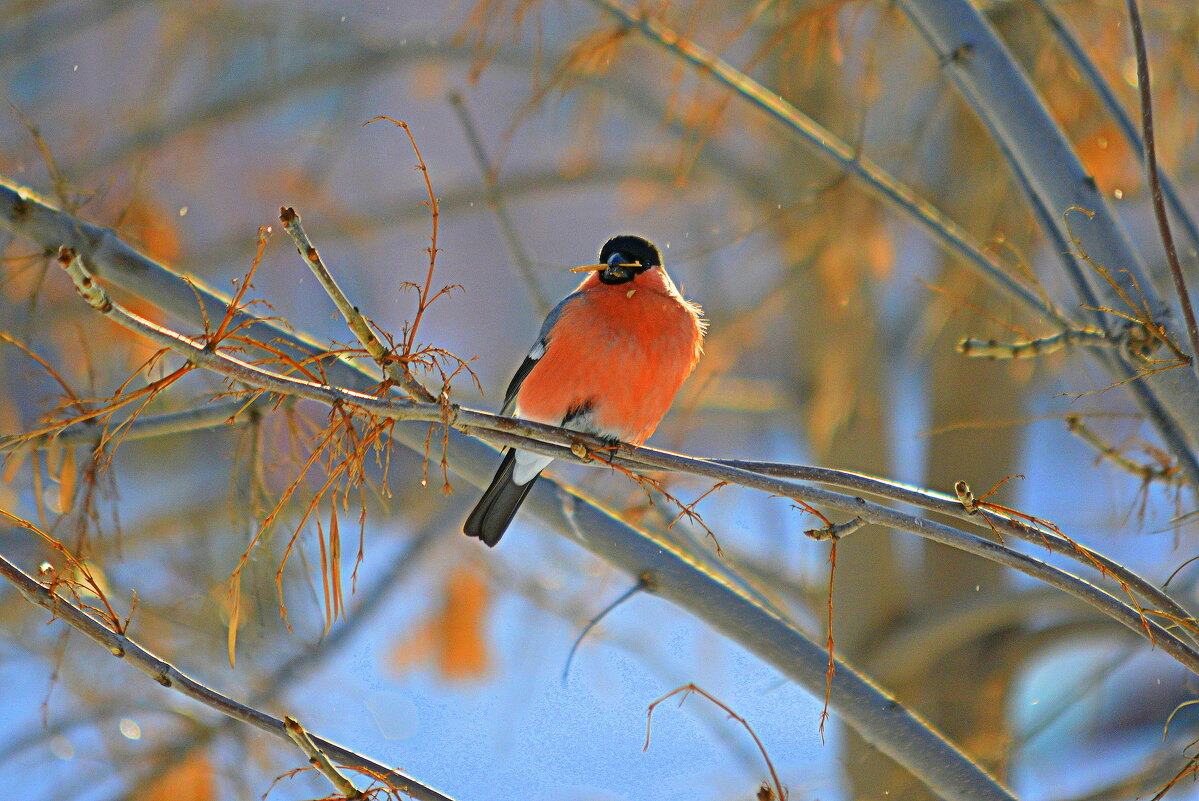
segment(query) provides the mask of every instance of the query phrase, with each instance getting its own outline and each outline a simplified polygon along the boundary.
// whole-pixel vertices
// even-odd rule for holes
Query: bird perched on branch
[[[699,306],[684,300],[663,267],[658,249],[641,236],[623,235],[610,239],[600,251],[600,263],[574,269],[592,273],[549,313],[533,346],[507,388],[501,413],[590,434],[611,441],[640,445],[653,433],[701,355],[705,325]],[[464,533],[496,546],[540,473],[552,462],[552,457],[509,448],[492,482],[464,524]]]

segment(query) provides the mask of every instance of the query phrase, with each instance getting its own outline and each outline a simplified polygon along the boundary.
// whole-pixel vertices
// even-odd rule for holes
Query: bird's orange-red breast
[[[683,298],[662,266],[658,249],[642,236],[622,235],[609,240],[600,251],[600,266],[548,315],[535,344],[510,383],[501,412],[552,425],[558,425],[616,441],[640,444],[654,432],[701,355],[704,325],[699,307]],[[509,450],[489,487],[465,523],[464,532],[495,546],[539,474],[553,459],[529,452]]]

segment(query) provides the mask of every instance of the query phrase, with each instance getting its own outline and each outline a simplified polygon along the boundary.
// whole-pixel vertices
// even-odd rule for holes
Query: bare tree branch
[[[265,401],[260,398],[252,400],[219,401],[179,411],[155,415],[141,415],[130,421],[120,420],[113,427],[121,427],[123,440],[130,441],[185,433],[247,422],[262,414]],[[43,449],[55,443],[63,445],[95,445],[103,435],[103,427],[91,421],[71,425],[52,434],[42,434],[31,437],[11,434],[0,435],[0,454],[26,448]]]
[[[172,689],[221,713],[289,742],[291,742],[283,721],[220,693],[183,673],[126,636],[114,632],[56,593],[38,582],[0,555],[0,574],[18,589],[27,600],[50,611],[53,615],[106,649],[114,656],[126,661],[164,687]],[[375,772],[404,792],[421,801],[452,801],[449,797],[400,772],[323,738],[313,736],[313,741],[344,764],[361,767]]]
[[[433,396],[411,376],[410,372],[391,355],[379,340],[358,308],[349,301],[333,276],[326,267],[304,229],[299,215],[292,207],[283,207],[279,216],[286,231],[293,240],[301,256],[338,309],[346,323],[367,352],[376,362],[387,377],[418,400],[433,401]]]
[[[1165,208],[1157,161],[1150,72],[1145,42],[1137,0],[1126,0],[1135,50],[1142,119],[1144,160],[1156,220],[1170,271],[1183,313],[1191,346],[1190,360],[1192,369],[1199,373],[1199,329],[1182,269],[1176,250],[1167,212]]]
[[[489,440],[564,458],[569,453],[588,462],[591,458],[573,453],[581,437],[576,432],[482,413],[456,405],[425,404],[404,400],[383,400],[354,391],[281,375],[255,366],[134,315],[112,301],[89,275],[78,254],[64,247],[59,259],[88,303],[105,316],[164,347],[171,348],[185,356],[189,362],[249,385],[272,393],[318,401],[335,407],[350,406],[387,419],[437,422]],[[886,525],[955,547],[1032,575],[1079,598],[1149,639],[1199,674],[1199,651],[1145,614],[1071,574],[1002,545],[960,531],[855,498],[773,479],[762,474],[659,451],[642,457],[636,467],[663,467],[757,489],[811,504],[837,509],[856,517],[851,529],[859,528],[865,522]],[[1055,533],[1053,527],[1029,517],[1027,524],[1014,516],[1009,522],[1018,527],[1027,527],[1026,537],[1046,538]],[[1186,627],[1194,625],[1189,619],[1175,620]],[[551,440],[549,444],[533,439],[532,434]],[[603,442],[593,439],[592,447],[603,448]],[[619,456],[609,462],[621,464]],[[973,516],[978,508],[966,510]]]
[[[316,769],[327,778],[337,791],[348,800],[355,801],[363,797],[363,793],[335,766],[331,763],[327,755],[317,746],[312,737],[296,719],[290,716],[284,716],[283,721],[286,734],[292,739]]]
[[[643,11],[633,9],[618,0],[587,0],[592,4],[643,35],[649,40],[723,84],[785,126],[790,133],[850,175],[860,180],[875,195],[916,222],[942,247],[963,259],[996,287],[1028,309],[1067,330],[1079,327],[1058,310],[1046,304],[1036,293],[1016,281],[962,228],[933,205],[870,159],[773,92],[695,43],[687,40]]]
[[[1168,324],[1168,307],[1157,297],[1125,232],[1025,74],[981,12],[967,0],[902,0],[901,6],[930,45],[951,80],[983,121],[1009,160],[1010,167],[1032,195],[1034,204],[1050,210],[1053,235],[1064,242],[1074,242],[1088,262],[1105,268],[1114,283],[1103,287],[1105,306],[1121,310],[1124,297],[1138,299],[1160,324]],[[1133,392],[1188,475],[1192,487],[1199,487],[1199,463],[1193,450],[1199,441],[1199,381],[1193,371],[1172,369],[1132,379]],[[1120,382],[1139,376],[1138,371],[1124,358],[1104,359]],[[1070,276],[1084,304],[1092,291],[1085,279],[1071,272]],[[1106,331],[1113,323],[1103,323]]]
[[[358,603],[344,616],[344,622],[333,627],[328,635],[303,647],[275,666],[250,695],[249,706],[259,707],[274,700],[291,688],[297,680],[320,665],[324,660],[338,653],[338,649],[361,629],[363,625],[375,616],[444,532],[452,516],[456,518],[457,508],[451,505],[447,511],[437,515],[418,532],[407,546],[399,552],[372,583],[357,593]],[[215,738],[233,730],[239,721],[226,719],[219,724],[203,730],[200,734],[186,733],[163,749],[165,756],[155,761],[153,767],[132,781],[128,797],[137,798],[140,791],[178,764],[197,748],[202,747]]]
[[[823,645],[810,638],[734,578],[727,567],[706,564],[694,554],[681,552],[670,541],[622,522],[582,496],[549,479],[543,477],[525,505],[553,529],[634,576],[653,574],[653,591],[693,613],[817,695],[824,693],[828,655]],[[1012,795],[959,749],[844,662],[837,661],[831,688],[831,707],[864,738],[900,763],[936,792],[953,801],[1011,801]],[[198,284],[188,285],[160,265],[138,254],[110,231],[78,221],[37,200],[33,194],[0,181],[0,225],[39,242],[63,242],[79,247],[94,272],[110,275],[169,312],[194,323],[201,318],[196,297],[212,318],[222,318],[229,300]],[[494,449],[451,430],[447,441],[452,471],[483,487],[494,469]],[[375,382],[344,359],[327,364],[328,378],[365,389]],[[425,450],[425,427],[398,426],[392,436],[419,454]],[[264,322],[278,340],[318,353],[319,344]],[[398,411],[413,404],[383,402],[353,391],[354,404],[377,404],[374,409]],[[476,412],[478,422],[494,418],[498,426],[522,425]],[[185,337],[163,334],[177,346],[194,347]],[[233,316],[234,326],[250,320],[243,312]],[[288,388],[304,385],[287,381]]]
[[[1123,136],[1141,161],[1145,159],[1145,144],[1136,125],[1116,96],[1110,84],[1106,81],[1096,65],[1066,25],[1051,3],[1046,0],[1033,0],[1034,4],[1046,18],[1064,48],[1101,100],[1104,107],[1116,122]],[[1177,219],[1181,221],[1189,237],[1193,255],[1199,254],[1199,228],[1196,224],[1195,217],[1188,212],[1171,179],[1163,172],[1160,176],[1162,189]]]
[[[547,314],[552,305],[544,294],[541,283],[534,272],[534,265],[508,212],[498,180],[496,168],[491,161],[464,99],[458,92],[451,92],[448,98],[458,118],[481,173],[486,190],[487,203],[494,214],[514,266],[540,315]]]

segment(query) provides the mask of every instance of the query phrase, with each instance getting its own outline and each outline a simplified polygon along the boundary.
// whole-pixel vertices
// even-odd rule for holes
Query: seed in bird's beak
[[[570,268],[567,272],[576,273],[602,271],[614,267],[619,267],[630,268],[641,267],[640,263],[634,262],[633,263],[605,264],[597,264],[583,265]]]

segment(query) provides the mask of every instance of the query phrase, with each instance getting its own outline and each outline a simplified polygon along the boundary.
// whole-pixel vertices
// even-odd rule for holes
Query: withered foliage
[[[348,401],[328,405],[277,395],[215,374],[99,317],[78,301],[52,253],[19,237],[0,239],[0,358],[12,380],[0,384],[0,514],[33,543],[41,581],[112,632],[134,630],[168,653],[233,660],[241,636],[243,673],[299,637],[246,646],[294,625],[327,636],[362,597],[350,601],[379,508],[422,520],[451,491],[450,429],[479,388],[471,352],[458,355],[429,333],[444,320],[478,329],[476,275],[442,286],[447,261],[484,252],[489,277],[504,275],[502,245],[455,131],[441,126],[444,88],[472,95],[489,166],[490,209],[505,204],[534,254],[541,248],[588,247],[598,227],[617,224],[671,232],[670,263],[714,319],[707,354],[676,406],[668,445],[783,450],[789,458],[907,479],[936,491],[955,481],[1004,478],[976,499],[965,481],[955,518],[1000,549],[1039,544],[1124,604],[1125,622],[1160,647],[1157,631],[1194,641],[1194,617],[1146,600],[1146,592],[1098,551],[1155,556],[1145,575],[1187,595],[1194,520],[1187,468],[1152,421],[1117,392],[1192,369],[1194,354],[1176,320],[1147,298],[1170,295],[1157,241],[1136,222],[1154,193],[1143,178],[1145,163],[1084,65],[1068,47],[1072,36],[1121,106],[1135,113],[1140,85],[1124,2],[975,4],[1016,55],[1104,197],[1120,205],[1149,279],[1130,265],[1101,263],[1079,241],[1049,243],[1003,155],[951,86],[980,49],[968,41],[931,53],[902,7],[841,0],[470,0],[417,32],[299,4],[266,19],[238,3],[141,9],[136,32],[118,6],[62,24],[54,3],[27,3],[12,11],[22,47],[0,48],[0,79],[20,101],[5,128],[14,143],[0,174],[52,192],[63,207],[182,270],[244,272],[223,309],[204,299],[202,278],[194,279],[201,324],[186,335],[194,346],[282,376],[330,384],[329,365],[351,361],[379,368],[366,396],[439,405],[420,454],[393,451],[395,421]],[[1003,777],[1026,758],[1030,736],[1000,712],[999,725],[971,729],[976,717],[1014,707],[1024,674],[1068,647],[1087,654],[1090,621],[1042,612],[962,637],[954,652],[903,655],[923,681],[891,686],[890,664],[873,660],[961,606],[1016,603],[1025,597],[1000,567],[976,563],[970,574],[921,545],[920,555],[893,547],[884,527],[784,496],[784,522],[812,515],[819,522],[778,537],[779,522],[726,480],[675,476],[579,446],[577,457],[612,465],[593,471],[596,492],[625,519],[664,536],[672,527],[693,534],[703,556],[773,599],[785,595],[829,654],[819,730],[824,736],[837,652],[885,685]],[[254,240],[246,208],[277,208],[281,199],[337,230],[322,245],[348,239],[404,295],[395,325],[375,297],[359,298],[377,350],[348,335],[297,347],[264,324],[304,330],[315,321],[285,318],[257,294],[268,229]],[[386,654],[397,675],[422,661],[449,684],[507,679],[497,625],[511,568],[445,557],[424,572],[432,611],[399,631],[386,629]],[[1162,173],[1193,175],[1199,130],[1192,4],[1159,4],[1145,10]],[[153,780],[130,783],[148,798],[215,799],[228,777],[278,775],[278,753],[248,747],[244,765],[205,745],[218,729],[190,720],[152,759],[172,766]],[[976,242],[979,249],[1034,307],[987,292],[961,256],[931,248],[886,195],[850,179],[854,165],[874,160]],[[1043,513],[1004,482],[1026,472],[1043,499],[1045,478],[995,443],[1035,438],[1024,434],[1037,421],[1055,420],[1084,446],[1095,473],[1053,495],[1079,511]],[[390,121],[408,137],[421,176],[415,183],[345,169],[361,121]],[[203,486],[207,454],[182,451],[206,409],[220,412],[236,443],[226,505]],[[588,561],[547,547],[548,557],[519,567],[541,593],[563,596],[551,614],[608,575]],[[851,736],[839,749],[848,795],[918,795]],[[752,734],[770,779],[756,785],[762,766],[751,753],[742,795],[780,801],[803,765],[779,763],[742,718],[691,683],[664,699],[697,691]],[[762,105],[779,101],[816,120],[843,144],[848,164],[814,159],[801,138]],[[396,276],[394,241],[371,250],[381,231],[431,223],[420,273]],[[137,318],[176,333],[181,327],[167,310],[97,270],[96,280]],[[92,703],[81,681],[68,678],[73,654],[65,639],[43,649],[52,683]],[[1180,771],[1131,777],[1159,799],[1196,773],[1192,742]],[[1063,288],[1059,262],[1067,250],[1101,300],[1083,302]],[[146,584],[179,588],[179,598],[138,605],[125,570],[144,570]],[[365,798],[407,797],[384,773],[359,772]],[[911,419],[932,433],[915,449],[896,452]],[[1176,550],[1160,555],[1146,524],[1171,529]],[[944,365],[970,355],[969,378],[943,381]],[[1098,369],[1083,354],[1131,364],[1119,378]],[[1095,209],[1051,209],[1057,220],[1080,225]],[[1101,698],[1113,685],[1099,681],[1074,701]],[[1186,233],[1177,232],[1183,265],[1193,272]],[[115,512],[137,509],[136,536]],[[496,302],[521,308],[518,293],[496,293]],[[661,637],[638,643],[648,664]],[[74,110],[94,94],[111,107]]]

